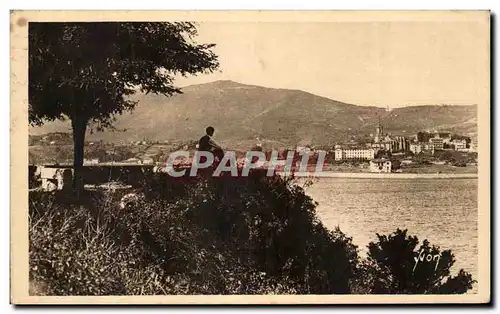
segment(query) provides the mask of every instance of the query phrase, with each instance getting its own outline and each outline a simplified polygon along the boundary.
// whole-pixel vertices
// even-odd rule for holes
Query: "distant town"
[[[478,158],[477,149],[477,138],[454,133],[434,130],[424,130],[412,135],[393,135],[385,131],[383,124],[379,121],[371,134],[359,134],[345,142],[328,145],[297,145],[278,149],[278,159],[286,160],[292,151],[293,160],[290,169],[299,176],[308,176],[312,173],[318,173],[318,166],[321,156],[321,175],[334,176],[345,176],[354,178],[393,175],[389,177],[445,177],[452,176],[465,178],[477,175]],[[178,157],[173,162],[173,166],[179,168],[190,168],[193,164],[194,153],[198,148],[198,141],[150,141],[145,139],[126,143],[110,143],[102,141],[86,141],[85,146],[84,159],[83,163],[89,188],[106,185],[107,181],[118,182],[122,180],[129,182],[140,182],[141,173],[148,172],[159,173],[168,171],[167,160],[173,151],[187,151],[191,157]],[[29,137],[29,185],[31,189],[41,189],[47,191],[60,190],[71,183],[73,162],[73,139],[70,133],[59,132]],[[259,151],[264,153],[268,162],[271,158],[271,152],[277,152],[275,148],[266,147],[265,142],[258,138],[246,151],[234,150],[238,169],[245,166],[248,151]],[[284,166],[271,166],[278,173],[285,171]],[[305,170],[302,166],[302,159],[307,152],[307,165]],[[265,168],[269,166],[264,163],[261,167]]]
[[[384,132],[383,126],[379,123],[375,130],[375,134],[371,134],[373,141],[361,145],[355,142],[338,144],[334,145],[334,156],[335,162],[346,162],[352,164],[352,162],[369,162],[369,172],[435,172],[471,172],[477,171],[477,138],[472,139],[469,137],[448,132],[430,131],[419,132],[412,137],[398,136],[392,136]],[[453,171],[454,168],[468,167],[467,171]]]
[[[372,133],[364,137],[370,139],[362,143],[353,139],[344,143],[332,143],[331,147],[309,145],[292,147],[283,147],[281,156],[286,156],[287,151],[294,150],[298,153],[307,152],[313,155],[317,152],[326,152],[325,163],[329,171],[340,172],[397,172],[420,173],[472,173],[477,172],[477,139],[462,135],[449,132],[426,130],[413,135],[401,136],[394,136],[384,131],[383,125],[380,121]],[[197,141],[151,141],[143,140],[117,144],[100,141],[86,141],[84,165],[91,166],[104,165],[148,165],[161,167],[165,162],[169,153],[179,150],[195,151],[197,147]],[[30,165],[71,165],[73,161],[72,137],[70,133],[50,133],[45,135],[35,136],[30,136]],[[256,141],[255,145],[248,150],[257,150],[267,152],[266,147]],[[188,158],[176,160],[177,165],[189,166],[192,161]],[[238,158],[244,158],[245,152],[240,152]]]

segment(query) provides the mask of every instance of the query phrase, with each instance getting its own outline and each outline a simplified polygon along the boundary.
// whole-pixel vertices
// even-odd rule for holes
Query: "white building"
[[[429,142],[431,144],[435,147],[433,148],[437,150],[442,150],[444,147],[444,142],[443,138],[440,138],[438,133],[436,136],[430,139]]]
[[[415,154],[415,155],[421,153],[423,149],[422,150],[422,145],[419,143],[410,143],[410,147],[409,150]]]
[[[382,159],[374,159],[370,161],[370,166],[369,168],[370,172],[379,172],[379,173],[383,172],[390,173],[392,170],[392,164],[390,160]]]
[[[418,154],[424,151],[434,154],[435,149],[433,144],[429,143],[410,143],[409,148],[409,150],[415,154]]]
[[[477,139],[472,139],[470,143],[470,152],[476,152],[477,150],[477,146],[478,142]]]
[[[454,149],[458,151],[464,150],[467,149],[467,145],[466,140],[461,140],[455,139],[450,143],[454,145]]]
[[[375,150],[371,148],[367,149],[346,149],[338,148],[336,149],[335,150],[335,160],[347,160],[352,159],[365,160],[369,160],[374,159],[375,154]]]

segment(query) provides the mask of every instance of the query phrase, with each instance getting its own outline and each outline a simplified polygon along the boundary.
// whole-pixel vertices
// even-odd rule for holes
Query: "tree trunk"
[[[77,199],[79,199],[82,191],[83,191],[83,180],[82,171],[84,155],[84,147],[85,135],[87,124],[87,120],[83,118],[79,117],[74,117],[72,120],[73,137],[74,149],[74,168],[73,185],[72,183],[73,191]]]

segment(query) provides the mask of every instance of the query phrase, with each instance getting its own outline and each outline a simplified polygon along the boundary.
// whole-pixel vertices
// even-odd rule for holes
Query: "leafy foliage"
[[[377,234],[378,242],[371,242],[368,246],[369,251],[367,260],[360,264],[358,276],[364,281],[360,284],[360,293],[391,294],[453,294],[464,293],[471,289],[475,282],[469,274],[462,270],[455,276],[451,276],[450,269],[455,262],[454,256],[450,250],[442,250],[438,247],[432,245],[425,239],[419,247],[419,241],[417,237],[408,235],[406,230],[398,230],[388,236]]]
[[[467,292],[475,282],[469,274],[462,270],[454,277],[449,272],[455,261],[451,251],[432,246],[425,239],[420,246],[417,237],[409,236],[406,230],[399,230],[389,235],[378,235],[378,241],[369,244],[367,259],[359,259],[357,247],[338,228],[330,232],[319,222],[315,212],[316,204],[292,178],[267,177],[263,171],[253,170],[249,176],[236,179],[205,177],[192,178],[152,177],[144,183],[145,195],[135,205],[126,209],[119,208],[112,194],[101,193],[89,194],[84,205],[76,205],[64,199],[64,194],[30,193],[29,223],[30,231],[30,281],[34,287],[31,294],[75,295],[200,294],[454,294]],[[439,255],[439,260],[428,260],[429,255],[433,257]],[[423,257],[416,265],[419,254]]]
[[[40,125],[47,121],[70,118],[73,132],[74,153],[73,158],[75,170],[73,186],[78,196],[83,186],[80,173],[83,162],[85,135],[88,126],[91,122],[98,131],[111,126],[115,116],[134,109],[137,103],[129,97],[137,92],[161,94],[169,96],[182,91],[172,85],[174,76],[211,72],[218,67],[217,57],[211,50],[214,44],[197,44],[192,40],[197,34],[195,24],[187,22],[109,22],[87,23],[36,23],[29,23],[29,121],[31,125]]]
[[[217,57],[210,51],[214,44],[196,44],[191,41],[198,34],[195,25],[187,22],[171,23],[152,22],[148,23],[135,23],[104,22],[100,23],[29,23],[29,119],[31,124],[40,124],[47,120],[81,117],[100,123],[103,127],[110,126],[112,116],[133,109],[136,103],[127,98],[137,91],[169,95],[182,92],[172,85],[174,75],[185,75],[214,71],[218,66]]]
[[[147,198],[135,208],[121,210],[100,196],[83,206],[62,203],[55,198],[40,194],[30,194],[30,278],[32,282],[45,283],[45,294],[66,295],[147,294],[235,294],[348,293],[358,256],[356,248],[340,230],[328,231],[315,217],[315,204],[300,187],[292,185],[290,180],[266,177],[261,173],[254,172],[250,177],[235,181],[224,178],[213,178],[170,182],[162,179],[148,184]],[[106,275],[106,282],[100,280],[103,271]]]

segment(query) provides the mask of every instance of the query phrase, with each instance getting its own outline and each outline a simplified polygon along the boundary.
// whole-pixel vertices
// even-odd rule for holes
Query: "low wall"
[[[105,165],[99,166],[82,166],[82,177],[85,184],[100,184],[112,181],[120,181],[133,186],[140,186],[145,178],[149,175],[153,173],[153,165]],[[29,188],[41,187],[45,190],[61,189],[71,184],[73,177],[73,167],[69,166],[47,165],[41,165],[37,166],[29,166]]]

